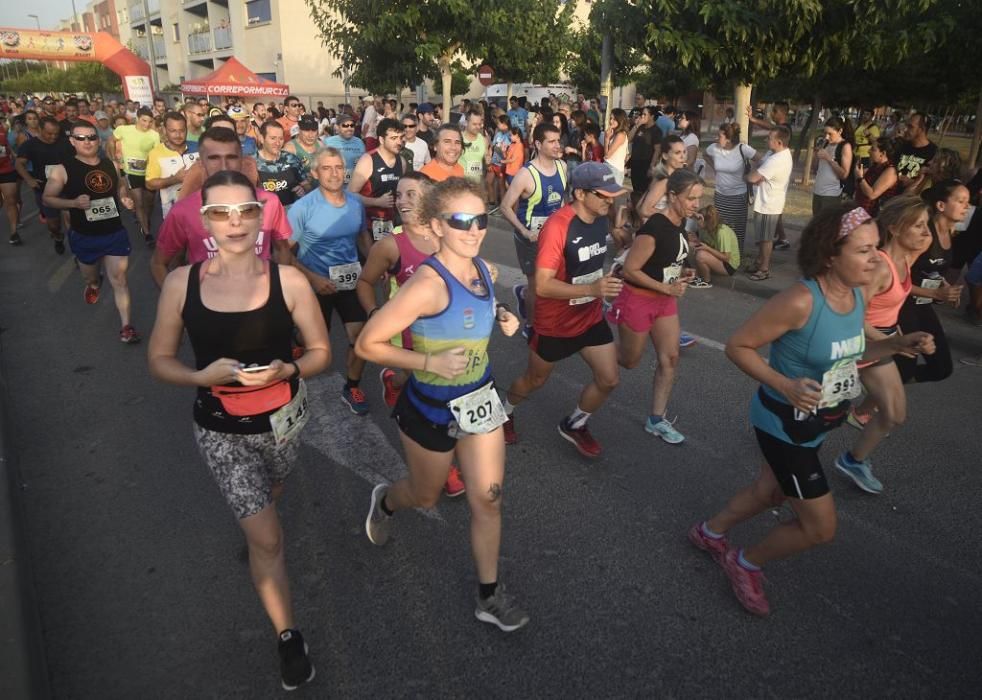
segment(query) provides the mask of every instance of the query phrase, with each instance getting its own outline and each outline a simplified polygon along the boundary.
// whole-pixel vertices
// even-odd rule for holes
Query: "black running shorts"
[[[367,321],[367,314],[359,302],[355,290],[346,290],[327,295],[317,295],[318,300],[328,329],[330,328],[332,312],[336,311],[344,324],[353,323],[363,323]]]
[[[391,414],[398,424],[401,432],[427,450],[438,452],[449,452],[455,449],[457,439],[448,436],[448,426],[434,423],[421,414],[409,398],[408,393],[412,390],[407,381]]]
[[[800,499],[812,499],[822,497],[830,491],[818,454],[819,447],[808,447],[792,444],[755,428],[758,444],[764,457],[774,474],[785,496]]]
[[[534,330],[529,342],[529,347],[544,360],[550,363],[555,363],[578,353],[586,347],[605,345],[614,342],[612,333],[607,321],[602,319],[580,335],[572,337],[557,337],[541,335]]]

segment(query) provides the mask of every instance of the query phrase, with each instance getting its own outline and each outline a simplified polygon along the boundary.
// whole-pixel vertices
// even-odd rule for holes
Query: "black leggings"
[[[934,338],[936,349],[934,355],[923,355],[925,364],[918,365],[918,358],[909,358],[896,355],[895,360],[903,382],[927,382],[942,381],[952,374],[953,364],[949,345],[941,323],[931,304],[915,304],[912,296],[908,297],[899,312],[898,323],[903,333],[919,331],[930,333]]]

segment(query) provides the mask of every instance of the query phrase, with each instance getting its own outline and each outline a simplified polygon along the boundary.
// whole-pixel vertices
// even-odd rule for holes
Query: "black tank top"
[[[649,235],[655,239],[655,250],[653,254],[643,266],[642,271],[654,280],[668,284],[675,282],[681,276],[682,268],[689,251],[684,225],[675,225],[663,214],[655,212],[638,231],[636,235]]]
[[[931,246],[915,260],[911,266],[912,284],[920,286],[921,279],[940,279],[951,263],[952,257],[952,248],[942,248],[933,220],[928,223],[932,238]]]
[[[403,159],[397,155],[394,165],[390,167],[376,150],[372,155],[372,174],[360,194],[369,197],[379,197],[396,191],[398,182],[403,174]],[[386,209],[375,207],[366,207],[366,213],[368,217],[373,219],[392,220],[394,216],[394,209]]]
[[[265,303],[257,309],[241,312],[217,312],[203,306],[200,294],[200,271],[202,262],[191,266],[182,316],[195,356],[196,367],[199,371],[221,357],[233,358],[247,366],[253,364],[266,365],[276,358],[288,364],[291,360],[292,317],[283,297],[278,264],[268,262],[269,294]],[[199,387],[194,407],[194,421],[205,429],[226,433],[255,434],[270,431],[269,413],[252,416],[231,416],[224,411],[220,401],[205,387]],[[291,382],[291,396],[296,394],[298,383],[294,377]],[[227,386],[240,386],[236,381]]]
[[[90,165],[81,161],[76,157],[72,157],[63,162],[68,180],[59,197],[73,199],[83,194],[89,196],[91,205],[87,210],[73,208],[68,210],[72,229],[82,235],[98,236],[115,233],[124,228],[119,215],[121,205],[118,197],[119,179],[116,169],[110,160],[102,158],[97,165]]]

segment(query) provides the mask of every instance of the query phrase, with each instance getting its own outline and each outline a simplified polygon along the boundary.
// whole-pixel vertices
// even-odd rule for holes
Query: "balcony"
[[[231,27],[220,27],[214,30],[214,44],[215,50],[226,50],[231,49],[233,45]]]
[[[153,45],[156,63],[166,62],[166,52],[164,38],[161,36],[153,36]]]
[[[134,37],[132,44],[134,53],[145,61],[149,61],[149,52],[145,38],[138,37]]]
[[[193,33],[188,35],[188,53],[193,54],[206,53],[212,51],[212,42],[210,32]]]
[[[149,16],[158,15],[160,14],[160,0],[148,0],[147,4]]]
[[[129,6],[129,15],[131,24],[136,23],[142,24],[145,18],[145,14],[143,9],[142,2],[134,5]]]

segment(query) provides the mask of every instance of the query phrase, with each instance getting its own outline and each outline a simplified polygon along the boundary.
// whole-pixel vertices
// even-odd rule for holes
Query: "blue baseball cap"
[[[570,178],[570,189],[576,189],[591,190],[604,195],[615,197],[628,191],[617,183],[613,171],[606,163],[588,161],[578,165],[573,171]]]

